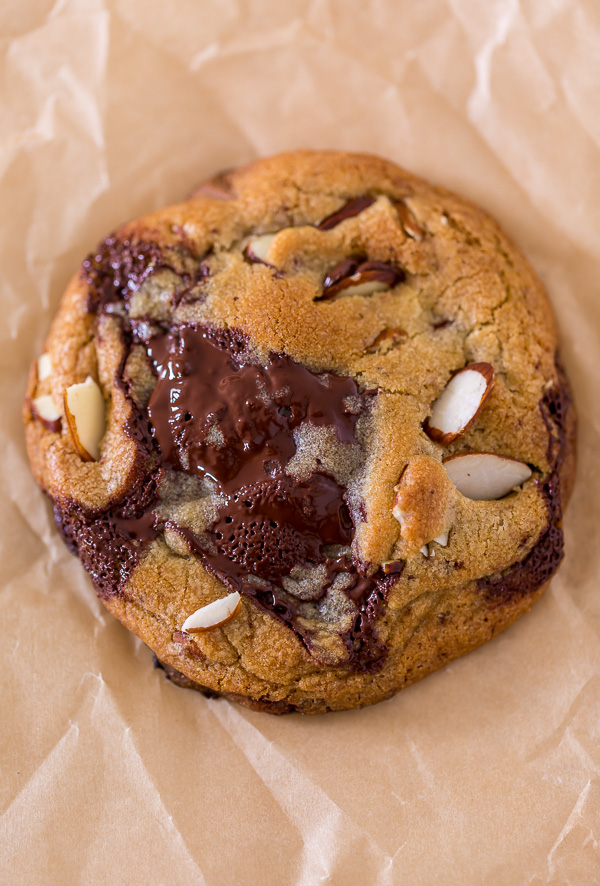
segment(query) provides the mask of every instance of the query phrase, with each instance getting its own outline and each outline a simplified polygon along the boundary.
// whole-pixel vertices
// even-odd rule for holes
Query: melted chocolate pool
[[[171,465],[199,475],[209,474],[227,492],[264,481],[266,477],[281,476],[286,464],[296,450],[292,432],[305,420],[316,426],[334,426],[341,443],[355,443],[356,403],[362,403],[354,380],[327,373],[317,376],[285,355],[272,355],[266,367],[250,362],[248,355],[232,353],[227,347],[226,336],[203,328],[183,327],[174,333],[149,340],[147,347],[159,379],[147,409],[164,459]]]
[[[369,395],[360,392],[354,380],[326,373],[317,376],[285,355],[272,355],[264,366],[257,362],[238,336],[201,327],[186,327],[145,342],[158,378],[147,412],[165,465],[211,479],[223,499],[218,518],[200,540],[188,529],[172,524],[208,569],[230,587],[254,599],[255,603],[288,625],[310,646],[310,636],[298,630],[299,605],[284,589],[280,580],[298,566],[325,566],[326,580],[311,599],[320,600],[340,573],[345,573],[345,592],[357,608],[358,618],[346,640],[354,666],[371,667],[384,656],[371,622],[382,610],[383,592],[390,582],[379,576],[372,579],[359,575],[350,557],[329,558],[324,551],[327,546],[349,546],[355,531],[346,502],[346,490],[326,473],[314,473],[304,482],[286,475],[285,466],[297,450],[293,432],[304,422],[320,427],[334,428],[340,444],[356,444],[355,425]]]

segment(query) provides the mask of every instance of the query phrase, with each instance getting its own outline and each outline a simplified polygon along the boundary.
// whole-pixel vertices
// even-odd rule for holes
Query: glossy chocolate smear
[[[285,355],[273,355],[266,367],[252,362],[249,353],[233,353],[221,338],[205,328],[183,327],[175,333],[148,341],[148,352],[158,375],[158,381],[150,401],[148,411],[164,460],[170,464],[201,476],[208,474],[216,480],[224,491],[231,492],[243,486],[254,485],[283,474],[283,469],[296,450],[292,431],[305,421],[318,426],[334,426],[341,443],[353,443],[356,418],[354,403],[363,399],[354,380],[327,373],[317,376]]]
[[[87,510],[71,500],[63,499],[56,501],[54,507],[56,523],[69,550],[78,556],[93,581],[99,596],[105,599],[120,593],[136,566],[143,548],[163,531],[154,514],[162,472],[156,447],[149,431],[147,419],[135,409],[124,429],[136,445],[136,453],[128,491],[119,500],[100,510]]]
[[[128,304],[130,298],[151,275],[162,269],[168,269],[181,277],[181,289],[173,294],[173,300],[176,305],[200,282],[208,275],[208,270],[205,262],[199,262],[193,273],[185,272],[175,266],[182,263],[183,253],[179,253],[174,249],[165,249],[154,242],[124,238],[114,235],[101,242],[93,253],[88,256],[82,264],[84,277],[90,288],[87,303],[87,312],[98,313],[109,305],[121,302]],[[180,247],[185,253],[185,247]]]
[[[151,273],[166,265],[160,247],[154,243],[120,238],[113,235],[101,242],[94,253],[90,254],[83,263],[83,270],[86,282],[90,285],[90,293],[88,297],[88,311],[95,313],[109,304],[128,299]]]
[[[217,522],[207,531],[203,557],[208,567],[220,576],[236,580],[249,573],[271,581],[289,573],[296,564],[325,562],[324,545],[346,546],[352,541],[353,527],[344,498],[345,490],[331,477],[317,472],[303,483],[288,476],[284,467],[297,450],[293,432],[302,422],[334,427],[341,443],[355,444],[356,411],[365,403],[354,380],[326,373],[318,377],[286,356],[273,355],[266,366],[258,365],[237,339],[237,349],[223,335],[207,329],[187,327],[148,342],[148,352],[159,376],[147,410],[165,463],[198,475],[211,478],[224,499]]]
[[[324,561],[323,547],[327,545],[349,545],[352,539],[353,527],[338,484],[328,476],[317,474],[304,483],[286,477],[244,488],[231,495],[218,520],[210,530],[209,539],[220,552],[212,560],[212,565],[224,574],[241,576],[250,573],[269,580],[274,580],[290,573],[297,564],[309,562],[316,563]]]
[[[93,581],[99,596],[106,599],[119,593],[138,562],[141,549],[162,531],[156,522],[152,508],[156,501],[159,476],[158,472],[140,480],[121,502],[98,511],[88,511],[73,502],[55,502],[55,522],[69,550],[78,556]]]

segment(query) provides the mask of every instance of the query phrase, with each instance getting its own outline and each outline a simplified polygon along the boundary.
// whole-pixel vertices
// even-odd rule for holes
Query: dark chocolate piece
[[[362,261],[355,259],[345,259],[336,265],[326,276],[323,285],[323,291],[319,299],[325,300],[335,297],[346,290],[350,290],[354,287],[369,282],[380,282],[391,288],[406,278],[403,271],[383,262],[377,261]]]
[[[127,494],[100,510],[87,510],[74,502],[63,499],[54,502],[55,521],[70,551],[79,557],[92,579],[99,596],[105,599],[119,593],[137,564],[144,547],[162,531],[155,518],[154,512],[161,475],[160,458],[147,421],[136,408],[125,429],[136,445],[136,455]],[[126,392],[125,382],[120,384]]]
[[[375,198],[364,195],[349,201],[340,209],[325,218],[315,226],[322,231],[327,231],[332,229],[345,220],[359,214],[375,202]]]
[[[137,564],[142,549],[151,540],[159,535],[162,530],[156,523],[152,509],[157,496],[158,474],[144,478],[121,502],[100,510],[86,510],[72,502],[55,502],[54,510],[56,523],[70,551],[78,556],[93,581],[99,596],[106,599],[119,593]]]
[[[395,201],[395,206],[403,228],[406,234],[416,241],[422,241],[425,235],[424,229],[419,225],[414,216],[404,201]]]

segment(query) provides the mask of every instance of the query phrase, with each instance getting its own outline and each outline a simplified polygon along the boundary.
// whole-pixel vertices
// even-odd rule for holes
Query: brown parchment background
[[[3,420],[0,424],[0,882],[14,884],[226,884],[487,885],[600,883],[600,490],[598,464],[600,457],[600,5],[594,0],[329,0],[170,0],[4,0],[0,7],[0,274],[1,278],[0,385]],[[529,615],[495,641],[376,708],[316,718],[275,718],[177,689],[152,669],[150,652],[105,613],[82,569],[57,538],[49,507],[29,475],[19,419],[28,363],[39,351],[62,290],[81,257],[119,222],[182,198],[195,183],[214,172],[278,150],[304,146],[370,150],[482,203],[523,248],[549,289],[562,328],[563,356],[576,392],[580,418],[579,478],[566,521],[567,558],[551,589]]]

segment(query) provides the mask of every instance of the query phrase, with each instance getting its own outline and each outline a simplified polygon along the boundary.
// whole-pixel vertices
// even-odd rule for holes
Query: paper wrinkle
[[[380,848],[369,834],[348,817],[331,798],[289,759],[262,735],[236,707],[216,700],[209,703],[215,717],[227,731],[271,793],[280,808],[302,835],[303,847],[300,863],[301,874],[296,886],[311,886],[315,883],[330,880],[336,872],[341,839],[350,840],[355,849],[363,842],[369,854],[375,856],[379,867],[385,861],[390,865],[393,861]],[[382,868],[377,886],[387,884],[386,868]]]
[[[155,817],[161,821],[166,832],[163,837],[173,842],[174,853],[178,860],[178,874],[181,882],[187,882],[188,875],[194,875],[199,886],[206,886],[206,881],[201,869],[192,856],[182,834],[169,811],[164,804],[159,791],[135,745],[134,738],[130,727],[126,727],[123,734],[123,747],[137,764],[135,768],[138,781],[144,784],[144,801]]]
[[[302,30],[302,21],[295,19],[284,26],[271,30],[265,30],[257,34],[237,35],[228,41],[224,41],[210,44],[194,55],[188,65],[190,72],[196,73],[206,61],[216,58],[222,59],[232,56],[249,54],[258,51],[263,52],[274,49],[283,48],[293,43]]]
[[[55,782],[60,776],[65,760],[73,751],[79,735],[79,729],[76,724],[70,723],[67,729],[51,748],[36,769],[14,797],[10,799],[9,803],[0,817],[0,835],[3,834],[4,845],[8,847],[19,842],[15,833],[24,826],[31,812],[31,806],[41,811],[48,805],[48,801],[43,798],[47,795],[49,799]]]
[[[105,720],[111,721],[111,742],[119,745],[123,753],[123,759],[127,761],[128,778],[132,778],[143,797],[146,810],[159,825],[164,839],[170,842],[170,854],[177,859],[177,877],[173,871],[173,882],[188,883],[187,877],[193,875],[198,886],[205,886],[206,881],[200,868],[190,853],[186,843],[170,812],[165,805],[158,789],[136,746],[134,735],[125,715],[120,709],[101,673],[97,674],[88,673],[82,683],[91,681],[96,684],[96,689],[91,690],[92,705],[89,718],[90,726],[102,735]],[[87,882],[85,869],[82,873],[82,882]],[[122,740],[118,741],[119,732]]]
[[[598,109],[600,18],[590,0],[491,0],[430,0],[426,5],[373,1],[351,10],[340,4],[291,0],[290,4],[180,1],[176,9],[147,0],[26,0],[13,11],[3,44],[0,113],[1,278],[0,387],[3,404],[1,485],[0,760],[0,880],[19,884],[60,884],[122,882],[222,885],[234,869],[267,886],[313,883],[444,886],[594,883],[600,869],[600,554],[596,540],[600,506],[598,355],[600,351],[600,115]],[[548,287],[560,324],[563,354],[580,410],[579,482],[566,519],[567,557],[546,598],[506,635],[376,709],[325,718],[271,718],[174,688],[151,670],[150,655],[104,612],[78,562],[67,553],[53,525],[51,510],[30,478],[20,427],[21,400],[28,364],[39,351],[62,292],[81,258],[122,221],[183,198],[200,179],[259,155],[295,147],[345,148],[382,154],[485,205],[520,245]],[[223,838],[216,849],[204,835]]]
[[[491,99],[492,92],[491,87],[491,65],[493,56],[497,48],[506,44],[508,34],[513,24],[519,8],[518,0],[510,0],[503,4],[503,8],[498,19],[494,22],[494,26],[491,36],[485,40],[480,48],[475,54],[474,59],[476,74],[476,83],[467,105],[470,114],[473,120],[477,120],[479,113],[486,108]]]
[[[585,716],[587,706],[591,704],[593,710],[593,700],[597,698],[600,687],[600,677],[595,674],[588,678],[578,691],[560,721],[547,737],[525,757],[525,761],[529,764],[541,758],[544,759],[555,750],[559,751],[564,741],[575,743],[570,746],[577,751],[576,756],[580,756],[579,750],[584,751],[571,735],[569,730],[571,725],[582,711]],[[600,775],[600,769],[586,753],[582,762],[586,770]]]
[[[456,19],[469,39],[477,75],[473,90],[466,100],[470,120],[486,143],[513,178],[526,189],[528,200],[539,208],[540,214],[554,218],[562,235],[596,255],[600,244],[600,210],[589,202],[589,191],[579,188],[580,170],[574,168],[570,158],[577,155],[585,157],[595,182],[599,182],[598,163],[594,164],[587,132],[578,123],[567,92],[560,87],[566,59],[567,68],[585,72],[584,62],[600,51],[600,30],[589,21],[585,30],[589,53],[581,55],[564,47],[560,56],[554,50],[554,41],[549,41],[535,29],[528,29],[517,2],[481,4],[473,16],[473,5],[459,0],[453,0],[451,6]],[[543,117],[544,125],[532,129],[527,140],[520,133],[526,123],[518,116],[524,112],[531,117]],[[588,119],[595,122],[600,118],[592,109],[597,105],[597,90],[591,90]],[[585,13],[570,3],[571,20],[582,20]],[[562,32],[563,43],[570,39],[574,24],[569,20],[567,29]],[[583,222],[591,213],[594,217],[591,227]],[[449,88],[442,82],[441,91],[445,96]],[[587,64],[587,78],[595,67]],[[516,90],[520,91],[518,103],[513,100]],[[577,231],[578,240],[573,239],[573,231]]]
[[[550,877],[554,876],[555,870],[554,857],[562,842],[578,823],[582,816],[582,811],[585,805],[591,786],[591,780],[588,780],[582,789],[575,803],[570,815],[552,847],[548,855],[548,872]]]

